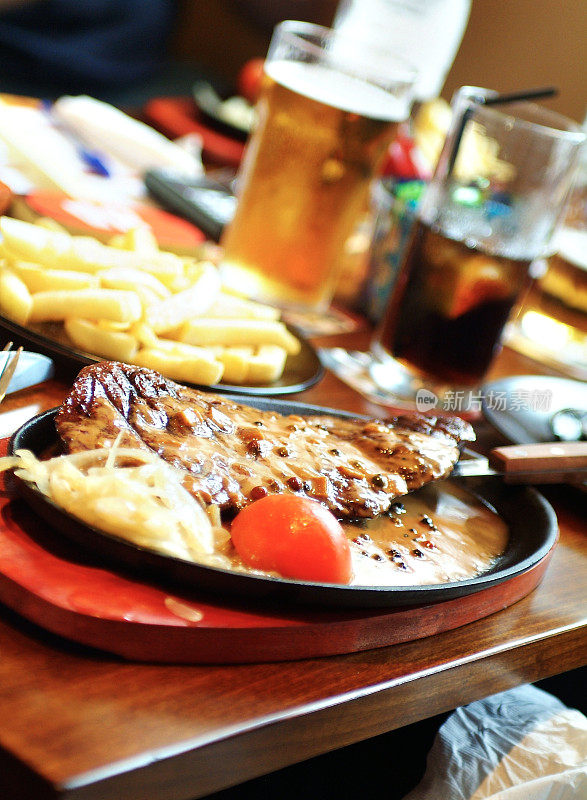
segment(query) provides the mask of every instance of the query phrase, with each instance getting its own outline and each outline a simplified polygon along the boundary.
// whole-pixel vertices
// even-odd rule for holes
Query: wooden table
[[[547,492],[559,518],[561,538],[542,583],[535,591],[511,607],[456,630],[417,641],[349,655],[290,662],[232,666],[182,666],[127,663],[115,657],[79,646],[43,631],[7,609],[0,610],[0,797],[37,800],[59,797],[79,800],[184,799],[198,797],[299,761],[423,719],[499,691],[577,668],[587,661],[585,619],[587,588],[587,546],[579,493],[562,486]],[[55,379],[42,386],[7,397],[0,409],[0,436],[6,436],[29,417],[62,401],[69,385]],[[363,413],[382,414],[329,373],[322,382],[296,399]],[[549,373],[537,364],[505,350],[492,374]],[[483,444],[499,443],[484,424],[477,428]],[[360,338],[338,337],[337,343],[365,344]]]

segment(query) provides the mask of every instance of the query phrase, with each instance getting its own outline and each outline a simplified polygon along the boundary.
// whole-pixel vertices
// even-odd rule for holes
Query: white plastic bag
[[[580,711],[568,708],[555,697],[533,686],[522,686],[457,709],[440,728],[428,757],[426,772],[420,783],[403,800],[587,800],[587,719]]]

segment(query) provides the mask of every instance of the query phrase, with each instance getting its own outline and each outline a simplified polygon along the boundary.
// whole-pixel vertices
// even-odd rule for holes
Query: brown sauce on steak
[[[427,486],[393,504],[389,512],[373,518],[343,522],[343,529],[350,542],[353,574],[351,585],[376,587],[433,585],[469,579],[485,572],[494,565],[507,546],[509,531],[506,524],[495,511],[470,494],[460,484],[449,481]],[[219,549],[222,559],[216,566],[256,575],[278,575],[252,569],[242,562],[228,538]]]
[[[415,415],[384,420],[341,419],[337,417],[282,415],[273,411],[261,411],[224,397],[184,387],[148,369],[110,362],[84,367],[56,418],[57,430],[68,452],[111,446],[121,433],[121,446],[145,447],[159,454],[164,460],[185,472],[184,486],[205,503],[217,503],[225,514],[232,514],[267,493],[289,492],[317,499],[340,518],[371,518],[386,512],[395,498],[450,473],[459,456],[458,442],[475,438],[471,428],[463,420]]]

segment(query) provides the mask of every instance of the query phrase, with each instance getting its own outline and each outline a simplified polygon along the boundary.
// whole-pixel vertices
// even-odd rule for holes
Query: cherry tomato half
[[[231,536],[236,551],[247,565],[260,569],[277,572],[285,577],[309,581],[331,583],[349,583],[352,576],[351,554],[349,542],[340,524],[332,514],[317,501],[293,495],[268,495],[243,509],[232,522]]]
[[[264,62],[264,58],[254,58],[247,61],[241,68],[237,76],[237,87],[239,94],[249,101],[250,103],[254,105],[259,95],[263,76]]]

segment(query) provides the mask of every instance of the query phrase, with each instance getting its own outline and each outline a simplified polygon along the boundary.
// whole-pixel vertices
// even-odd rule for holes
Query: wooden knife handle
[[[489,454],[489,463],[495,469],[502,472],[506,475],[514,475],[518,472],[545,472],[562,473],[575,470],[587,470],[587,442],[562,442],[558,443],[544,443],[506,446],[493,449]]]

